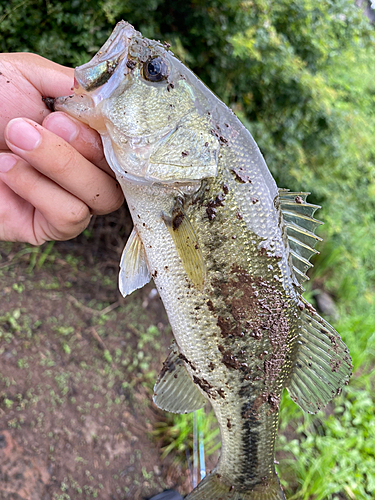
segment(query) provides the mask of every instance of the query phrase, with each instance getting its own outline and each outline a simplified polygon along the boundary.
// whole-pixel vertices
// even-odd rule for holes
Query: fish
[[[134,224],[121,258],[119,280],[120,291],[125,297],[153,279],[165,307],[175,339],[155,385],[153,398],[156,405],[169,412],[188,413],[203,407],[209,401],[215,413],[221,433],[221,453],[217,465],[186,498],[190,500],[286,500],[274,466],[275,442],[282,391],[286,387],[292,399],[306,412],[315,413],[322,408],[348,383],[352,368],[349,352],[339,335],[302,296],[303,286],[318,237],[314,232],[321,223],[313,217],[318,206],[307,202],[307,193],[278,188],[254,139],[232,111],[173,54],[168,44],[146,38],[127,22],[121,21],[92,60],[76,68],[74,95],[55,98],[54,107],[80,120],[100,133],[106,158],[123,190]]]

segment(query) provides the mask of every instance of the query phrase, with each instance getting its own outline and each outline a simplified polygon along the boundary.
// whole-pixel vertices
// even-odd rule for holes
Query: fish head
[[[167,45],[145,38],[128,23],[121,21],[116,26],[110,37],[91,61],[75,69],[74,95],[55,99],[55,109],[64,111],[98,131],[102,138],[106,159],[120,180],[141,183],[193,183],[216,175],[220,143],[212,128],[212,116],[210,111],[216,98],[192,72],[174,56]]]

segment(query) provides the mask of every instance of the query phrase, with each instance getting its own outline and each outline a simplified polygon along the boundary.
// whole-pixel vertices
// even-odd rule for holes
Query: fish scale
[[[97,129],[102,138],[105,155],[123,190],[135,226],[121,258],[119,284],[124,297],[153,278],[166,310],[175,339],[155,385],[154,401],[161,409],[185,414],[203,407],[207,400],[212,404],[220,428],[222,445],[219,463],[188,496],[187,500],[286,500],[273,465],[281,391],[286,387],[294,401],[305,411],[316,413],[348,383],[352,363],[347,348],[335,330],[303,299],[301,283],[308,278],[305,274],[318,237],[313,233],[320,223],[312,217],[317,207],[306,202],[307,193],[296,193],[278,189],[253,138],[233,113],[185,66],[162,44],[145,38],[130,25],[122,20],[115,28],[110,38],[92,60],[75,71],[77,85],[73,96],[57,98],[54,106]]]

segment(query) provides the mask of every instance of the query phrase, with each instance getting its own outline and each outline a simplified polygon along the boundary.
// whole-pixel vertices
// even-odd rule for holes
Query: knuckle
[[[95,207],[93,207],[93,213],[100,215],[108,214],[120,208],[124,201],[124,197],[121,189],[116,183],[116,187],[110,191],[108,195],[102,199],[99,203],[95,199]]]
[[[91,215],[88,207],[82,202],[77,200],[77,202],[72,204],[66,208],[64,212],[59,220],[58,224],[54,225],[58,228],[59,238],[57,239],[68,239],[72,238],[76,236],[85,229],[88,224],[90,220]]]
[[[53,170],[54,174],[60,178],[64,176],[69,174],[72,170],[74,171],[77,161],[76,154],[74,150],[66,143],[61,144],[55,157],[55,161],[51,167]]]

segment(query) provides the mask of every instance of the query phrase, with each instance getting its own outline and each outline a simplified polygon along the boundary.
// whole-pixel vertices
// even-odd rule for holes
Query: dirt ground
[[[38,249],[26,245],[0,243],[0,500],[62,500],[92,498],[107,500],[145,499],[167,488],[177,488],[183,495],[191,489],[189,476],[184,466],[173,464],[171,456],[161,461],[161,444],[151,434],[156,425],[167,417],[152,404],[152,387],[168,351],[172,336],[161,301],[152,283],[123,300],[119,295],[117,284],[119,256],[128,226],[118,235],[116,223],[107,218],[95,223],[83,236],[71,242],[47,244]]]

